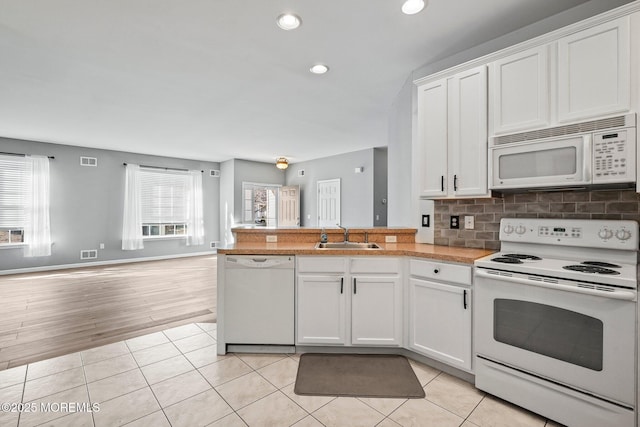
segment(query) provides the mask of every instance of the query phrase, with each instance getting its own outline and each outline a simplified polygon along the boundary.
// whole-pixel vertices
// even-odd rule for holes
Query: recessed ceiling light
[[[301,18],[295,14],[289,13],[284,13],[279,15],[277,19],[277,24],[281,29],[286,30],[292,30],[298,28],[301,24]]]
[[[425,7],[425,1],[423,0],[406,0],[402,6],[402,12],[406,14],[411,15],[418,13]]]
[[[328,72],[329,68],[329,67],[323,64],[316,64],[310,68],[310,72],[314,73],[315,74],[324,74]]]

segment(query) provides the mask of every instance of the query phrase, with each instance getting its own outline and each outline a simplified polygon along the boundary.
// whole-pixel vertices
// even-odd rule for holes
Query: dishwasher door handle
[[[226,264],[227,268],[239,268],[258,269],[281,268],[293,268],[293,263],[290,257],[241,257],[227,257]]]

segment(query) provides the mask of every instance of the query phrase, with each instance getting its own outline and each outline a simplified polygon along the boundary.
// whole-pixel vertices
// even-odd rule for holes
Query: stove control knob
[[[517,234],[523,235],[526,231],[526,228],[522,225],[518,225],[515,230]]]
[[[512,225],[508,224],[504,227],[503,231],[507,234],[511,234],[514,230],[514,227]]]
[[[616,232],[616,237],[620,240],[628,240],[631,236],[631,232],[625,229],[621,229]]]
[[[598,232],[598,236],[603,239],[606,240],[607,240],[613,236],[613,232],[610,229],[604,228]]]

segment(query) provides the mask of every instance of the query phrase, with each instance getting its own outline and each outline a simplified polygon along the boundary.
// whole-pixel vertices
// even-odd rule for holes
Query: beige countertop
[[[269,243],[257,242],[237,243],[231,247],[218,249],[218,254],[233,255],[316,255],[327,256],[361,255],[407,256],[470,264],[476,259],[489,255],[496,252],[492,250],[445,246],[416,243],[378,243],[381,249],[370,250],[348,249],[315,249],[315,243],[295,242]]]
[[[275,232],[287,233],[306,234],[312,233],[319,234],[323,229],[327,233],[343,233],[344,230],[338,227],[271,227],[246,225],[232,228],[231,232],[248,233],[257,233],[272,234]],[[415,228],[403,227],[358,227],[354,226],[352,227],[346,227],[350,230],[356,232],[360,232],[381,233],[385,232],[406,233],[415,234],[416,230]]]

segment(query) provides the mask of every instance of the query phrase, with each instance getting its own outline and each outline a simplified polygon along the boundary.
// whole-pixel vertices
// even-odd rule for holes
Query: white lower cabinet
[[[298,256],[298,260],[296,317],[297,321],[297,344],[396,346],[402,346],[402,287],[400,262],[399,258],[377,257],[306,257]]]
[[[297,309],[297,342],[304,344],[335,344],[344,345],[346,341],[346,300],[344,292],[344,277],[327,275],[302,275],[298,275]]]
[[[451,365],[468,371],[472,371],[472,329],[471,306],[471,266],[466,266],[418,260],[410,260],[409,297],[409,348],[416,352]]]
[[[353,290],[351,296],[351,342],[355,345],[382,345],[397,346],[401,345],[402,305],[402,288],[399,275],[372,275],[366,276],[358,275],[352,277]]]
[[[415,352],[466,371],[472,371],[471,266],[418,259],[409,259],[409,280],[403,281],[401,258],[373,256],[365,257],[343,257],[297,256],[297,270],[296,345],[305,345],[405,347]],[[403,316],[408,316],[408,343],[403,338]],[[405,286],[409,295],[404,299]]]

